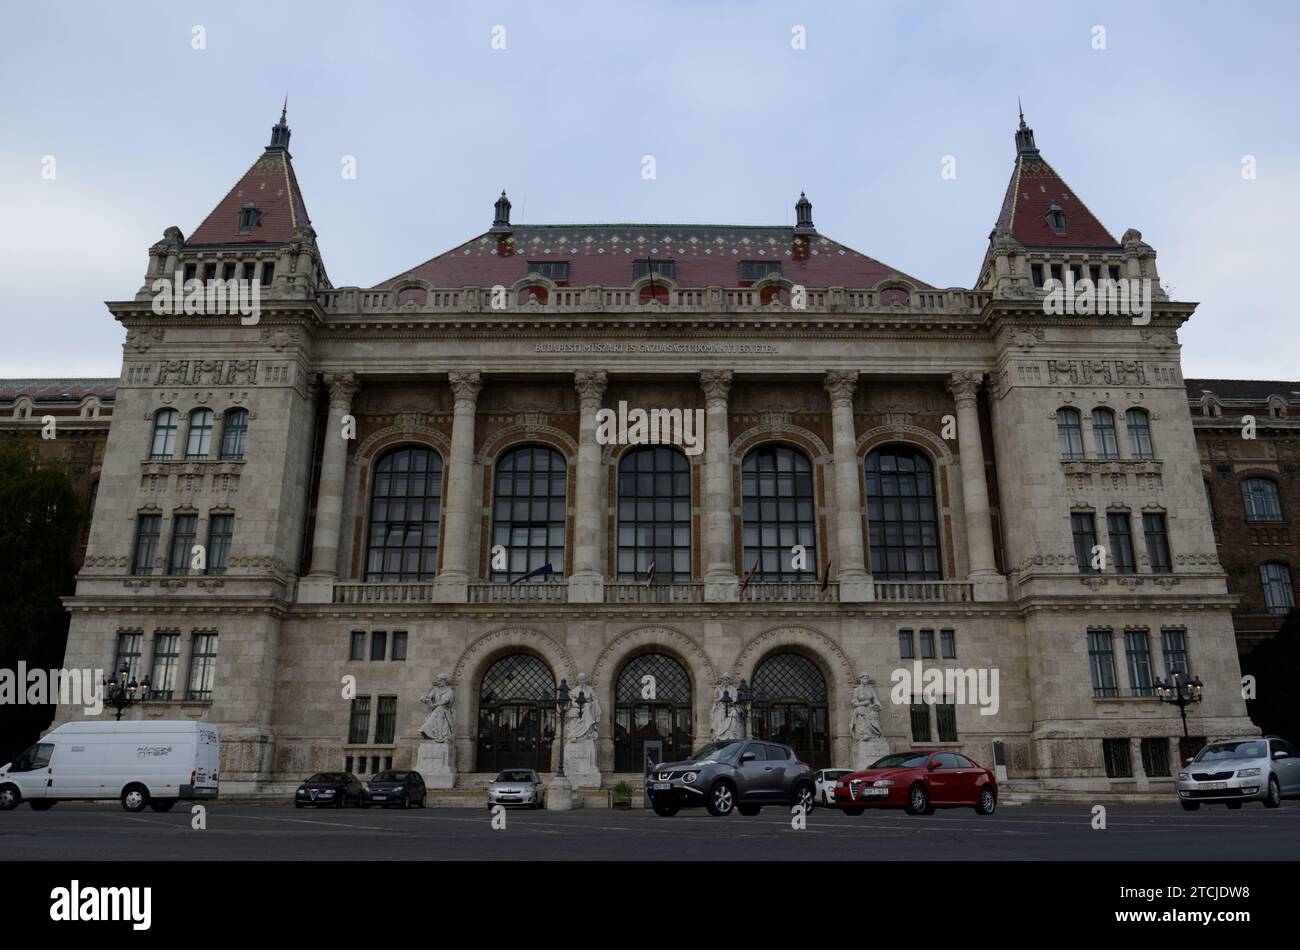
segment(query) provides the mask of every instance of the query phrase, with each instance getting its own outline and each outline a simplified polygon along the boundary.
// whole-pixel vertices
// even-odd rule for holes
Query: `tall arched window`
[[[1105,459],[1118,459],[1119,455],[1115,416],[1111,410],[1103,408],[1095,408],[1092,413],[1092,426],[1096,453],[1098,458]]]
[[[813,479],[811,462],[802,451],[787,445],[763,445],[749,451],[742,464],[742,507],[744,567],[746,573],[758,562],[757,579],[775,581],[817,580]],[[794,569],[791,548],[796,544],[805,546],[806,558],[802,568]]]
[[[1078,410],[1071,407],[1062,407],[1056,411],[1056,417],[1061,458],[1066,459],[1078,459],[1084,457],[1081,420],[1081,416]]]
[[[567,506],[566,485],[567,466],[564,456],[558,450],[542,445],[527,445],[504,452],[496,464],[492,540],[492,546],[503,545],[507,553],[507,570],[491,570],[491,579],[495,581],[513,581],[549,563],[553,569],[552,579],[560,579],[564,572],[566,510]]]
[[[753,734],[755,738],[777,741],[791,746],[802,760],[816,769],[831,766],[827,686],[824,677],[814,662],[802,655],[793,653],[776,653],[764,659],[755,670],[753,678]]]
[[[617,576],[620,581],[645,579],[652,559],[655,565],[655,577],[676,581],[691,581],[691,476],[689,463],[682,451],[666,446],[647,446],[626,451],[619,462]]]
[[[429,447],[407,445],[392,449],[381,456],[374,468],[371,491],[366,581],[421,581],[434,579],[437,568],[437,554],[441,504],[443,462],[439,453]]]
[[[659,653],[647,653],[635,657],[624,666],[616,681],[614,727],[615,772],[644,772],[647,740],[661,742],[660,751],[653,764],[683,760],[690,755],[693,736],[691,713],[691,682],[686,670],[672,657]],[[647,699],[647,683],[653,683],[652,699]]]
[[[1260,568],[1267,611],[1272,614],[1287,614],[1294,605],[1294,599],[1291,574],[1288,566],[1280,562],[1266,562]]]
[[[1149,414],[1146,410],[1139,408],[1130,408],[1126,414],[1126,424],[1129,440],[1131,457],[1138,459],[1149,459],[1154,458],[1154,452]]]
[[[531,768],[540,772],[551,770],[551,749],[556,727],[555,716],[555,676],[545,662],[532,654],[514,653],[499,659],[485,672],[480,688],[476,771],[493,772],[507,768]]]
[[[244,449],[249,415],[247,409],[237,408],[226,412],[223,422],[220,458],[224,460],[237,460],[244,458]]]
[[[1283,520],[1277,484],[1272,479],[1261,477],[1254,477],[1243,480],[1241,484],[1246,517],[1247,522],[1274,522]]]
[[[935,482],[931,462],[923,451],[904,445],[887,445],[868,452],[865,463],[866,487],[871,567],[873,577],[884,580],[942,580],[939,542]]]
[[[214,417],[212,409],[200,408],[192,411],[189,417],[186,452],[186,459],[206,459],[210,451]]]
[[[150,458],[156,460],[170,460],[174,455],[179,419],[179,412],[174,409],[162,409],[155,414],[150,453]]]

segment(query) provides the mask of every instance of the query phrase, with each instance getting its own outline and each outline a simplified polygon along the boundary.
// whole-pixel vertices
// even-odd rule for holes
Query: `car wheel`
[[[400,804],[400,807],[404,810],[409,810],[411,807],[411,802],[409,793],[404,794]]]
[[[1267,796],[1264,800],[1265,807],[1276,808],[1281,805],[1282,799],[1280,784],[1276,776],[1269,776]]]
[[[735,791],[733,785],[728,781],[723,779],[716,782],[710,790],[706,800],[706,807],[710,814],[716,817],[721,817],[729,815],[735,806]]]
[[[6,785],[0,788],[0,811],[7,811],[16,808],[21,800],[21,794],[15,786],[11,785]]]
[[[809,814],[814,808],[816,803],[814,790],[812,786],[804,783],[796,787],[796,799],[795,804],[802,806],[804,815]]]
[[[841,809],[846,815],[853,816],[860,816],[865,813],[866,808],[859,806],[852,806]]]
[[[155,800],[150,802],[151,809],[156,812],[169,812],[176,803],[176,799],[170,800]]]
[[[676,802],[668,801],[656,801],[651,805],[656,815],[663,817],[671,817],[677,814],[679,810],[679,806]]]
[[[991,786],[985,784],[981,789],[978,803],[974,809],[978,814],[986,816],[993,814],[996,808],[996,795]]]
[[[908,802],[905,809],[908,815],[926,815],[933,814],[934,808],[930,801],[927,789],[922,783],[916,782],[909,791]]]
[[[1231,810],[1240,810],[1242,807],[1242,802],[1238,801],[1233,802],[1227,802],[1226,807]]]
[[[419,803],[419,807],[422,809],[427,807],[427,792],[421,795]]]
[[[751,817],[758,815],[761,811],[761,805],[745,804],[737,805],[737,810],[742,816]]]
[[[1199,810],[1201,803],[1193,801],[1186,801],[1184,800],[1179,802],[1185,811],[1193,812]]]
[[[46,811],[54,807],[55,801],[51,800],[33,800],[29,802],[34,811]]]
[[[143,785],[133,784],[124,789],[121,796],[122,807],[129,812],[140,812],[149,804],[149,793]]]

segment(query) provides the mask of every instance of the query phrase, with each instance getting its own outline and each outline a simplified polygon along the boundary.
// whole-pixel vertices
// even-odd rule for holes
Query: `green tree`
[[[29,669],[61,667],[70,619],[59,598],[74,593],[74,544],[82,513],[67,472],[59,464],[42,461],[30,440],[0,437],[0,667],[15,670],[20,659]],[[14,752],[33,742],[54,717],[55,705],[5,705],[0,705],[0,754]]]
[[[1256,699],[1246,701],[1251,720],[1266,734],[1279,735],[1292,741],[1300,741],[1300,702],[1296,696],[1295,685],[1300,674],[1300,611],[1292,610],[1274,635],[1258,644],[1242,661],[1243,673],[1255,676]]]

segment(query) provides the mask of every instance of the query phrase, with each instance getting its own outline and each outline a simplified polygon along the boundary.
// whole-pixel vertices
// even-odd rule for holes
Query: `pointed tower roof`
[[[1120,248],[1119,243],[1041,155],[1035,143],[1033,130],[1026,124],[1021,110],[1019,126],[1015,135],[1017,153],[1011,177],[995,227],[1009,231],[1016,241],[1028,248]]]
[[[287,96],[279,122],[273,127],[270,144],[227,194],[189,237],[186,245],[272,244],[290,242],[298,228],[311,226],[299,184],[294,173],[288,146],[291,133],[287,123]]]

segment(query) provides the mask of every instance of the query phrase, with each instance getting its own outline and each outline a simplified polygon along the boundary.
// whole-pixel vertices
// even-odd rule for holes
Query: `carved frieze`
[[[1047,361],[1049,384],[1073,384],[1077,385],[1147,383],[1144,361],[1122,360],[1060,360]]]

